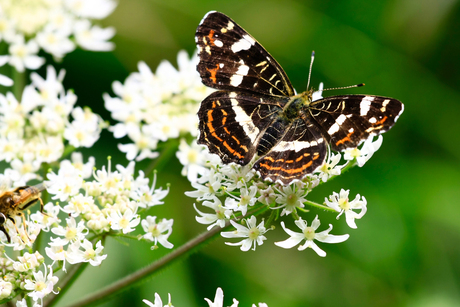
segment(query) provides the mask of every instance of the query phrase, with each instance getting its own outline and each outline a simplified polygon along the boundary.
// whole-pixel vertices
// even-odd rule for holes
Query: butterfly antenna
[[[307,86],[307,90],[308,92],[311,77],[312,67],[314,60],[315,55],[315,51],[312,51],[311,57],[311,61],[309,71]]]
[[[354,85],[342,87],[338,87],[332,88],[323,89],[323,91],[332,90],[337,90],[346,89],[358,87],[361,87],[365,85],[366,84],[362,83],[360,84]]]

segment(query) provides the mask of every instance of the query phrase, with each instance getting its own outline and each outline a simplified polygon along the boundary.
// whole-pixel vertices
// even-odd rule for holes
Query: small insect
[[[15,217],[18,216],[22,217],[24,229],[27,235],[25,217],[23,211],[39,201],[41,206],[40,211],[43,213],[44,204],[41,198],[41,192],[47,188],[44,184],[40,184],[33,186],[26,186],[18,187],[10,191],[5,191],[0,194],[0,229],[6,236],[9,243],[11,242],[11,238],[5,227],[7,220],[11,220],[18,233],[20,233],[16,225]]]

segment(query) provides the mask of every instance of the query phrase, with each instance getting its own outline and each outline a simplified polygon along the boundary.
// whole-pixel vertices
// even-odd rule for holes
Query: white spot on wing
[[[259,133],[259,129],[256,127],[251,119],[244,110],[240,107],[238,101],[233,98],[231,99],[232,107],[235,113],[235,120],[240,124],[247,135],[251,140],[254,143]],[[236,97],[236,93],[232,92],[229,96],[232,97]]]
[[[236,87],[240,85],[243,79],[243,76],[246,76],[249,70],[249,68],[248,66],[243,64],[239,66],[237,71],[232,75],[230,79],[230,83],[231,85]]]
[[[227,30],[232,30],[234,26],[234,25],[230,20],[227,26]]]
[[[214,45],[218,47],[223,47],[223,45],[222,41],[216,39],[215,41],[214,39]]]
[[[236,87],[240,85],[243,79],[243,76],[235,74],[230,78],[230,83],[231,85]]]
[[[386,110],[386,107],[390,101],[391,100],[387,99],[383,101],[382,106],[380,110],[383,112],[387,111]]]
[[[248,35],[244,35],[243,38],[244,38],[248,41],[249,41],[251,45],[254,45],[255,44],[255,40],[250,36]]]
[[[401,114],[402,114],[404,110],[404,106],[405,105],[401,104],[401,109],[400,113],[396,116],[395,115],[394,121],[396,122]]]
[[[369,122],[373,124],[377,122],[377,119],[374,117],[373,117],[369,119]]]
[[[251,48],[251,47],[255,42],[250,36],[246,35],[244,35],[240,40],[234,43],[231,47],[232,51],[235,53],[236,53],[242,50],[247,50]]]
[[[329,129],[328,131],[327,131],[329,135],[332,135],[338,131],[339,131],[339,127],[340,128],[338,124],[336,123],[334,123]]]
[[[343,114],[342,114],[336,119],[336,123],[338,123],[340,125],[344,124],[342,123],[348,118]]]
[[[315,141],[312,142],[312,143],[304,141],[290,141],[292,142],[281,141],[271,150],[273,151],[282,152],[288,150],[293,150],[297,152],[303,149],[308,148],[311,146],[315,146],[317,145]]]
[[[362,100],[360,104],[360,115],[365,117],[370,109],[371,102],[374,100],[374,97],[370,96],[365,96]]]

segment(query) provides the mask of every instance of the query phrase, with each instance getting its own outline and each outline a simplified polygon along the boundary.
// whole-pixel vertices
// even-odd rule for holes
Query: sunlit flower
[[[206,225],[210,224],[206,229],[209,230],[216,226],[223,228],[228,220],[229,220],[232,214],[232,210],[222,206],[221,202],[218,198],[214,198],[212,202],[210,201],[205,201],[201,204],[204,206],[212,209],[216,212],[212,213],[204,213],[198,210],[194,204],[195,209],[200,216],[196,216],[197,222]]]
[[[367,202],[365,198],[360,196],[358,193],[353,201],[349,201],[349,190],[341,189],[340,193],[333,192],[329,199],[325,198],[326,205],[341,213],[337,216],[337,220],[343,212],[345,215],[346,221],[349,227],[353,228],[357,228],[355,221],[355,219],[361,219],[367,211]],[[359,214],[352,210],[360,210]]]
[[[235,231],[227,232],[222,232],[221,235],[226,238],[247,238],[237,243],[232,243],[226,242],[227,245],[237,246],[241,246],[241,251],[248,251],[252,247],[253,250],[255,250],[257,245],[262,245],[264,240],[267,238],[264,235],[267,231],[264,225],[264,220],[258,225],[256,225],[256,216],[251,216],[250,218],[245,220],[247,225],[248,226],[244,226],[232,220],[230,222],[236,229]]]
[[[141,224],[146,234],[142,237],[148,240],[153,241],[155,246],[159,243],[166,248],[171,249],[174,245],[167,241],[172,232],[173,219],[168,220],[163,218],[159,223],[156,223],[156,216],[147,216],[146,219],[142,220]]]
[[[313,221],[311,226],[308,226],[306,222],[300,218],[300,219],[295,221],[295,224],[303,231],[300,233],[298,233],[286,228],[284,222],[281,222],[282,227],[290,237],[284,241],[276,242],[275,243],[277,246],[288,249],[298,245],[301,241],[306,240],[305,244],[299,246],[297,249],[301,251],[307,248],[312,248],[319,256],[323,257],[327,256],[325,252],[317,246],[314,240],[325,243],[339,243],[343,242],[349,238],[349,234],[341,235],[330,235],[329,232],[333,229],[331,224],[327,230],[317,233],[316,231],[320,225],[320,222],[317,215]]]
[[[363,144],[361,148],[354,148],[345,150],[344,155],[344,160],[351,160],[356,159],[357,164],[360,168],[365,164],[380,147],[383,141],[383,136],[378,134],[377,140],[373,141],[375,135],[371,135]]]

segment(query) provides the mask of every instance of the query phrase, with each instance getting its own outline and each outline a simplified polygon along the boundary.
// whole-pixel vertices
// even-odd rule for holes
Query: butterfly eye
[[[0,225],[3,225],[6,221],[6,216],[2,213],[0,213]]]

